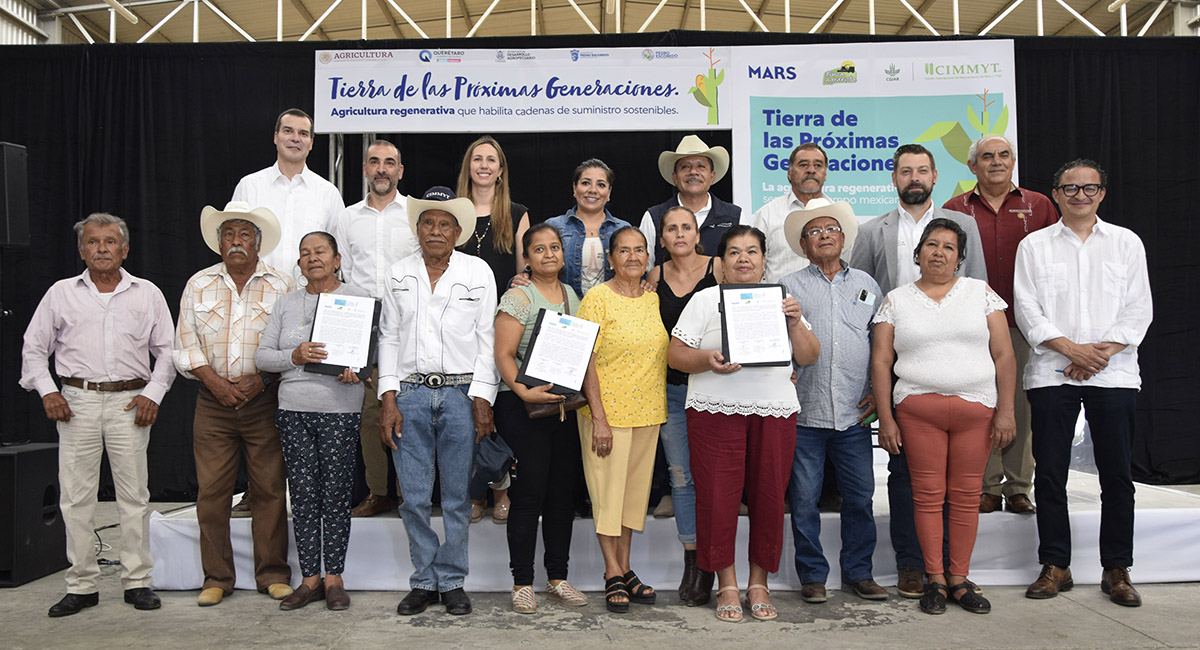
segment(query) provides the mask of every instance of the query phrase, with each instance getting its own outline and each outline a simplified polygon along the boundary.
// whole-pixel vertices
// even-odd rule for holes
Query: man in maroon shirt
[[[976,221],[982,243],[989,284],[1009,305],[1006,314],[1019,371],[1023,371],[1029,356],[1029,345],[1015,324],[1013,306],[1013,276],[1017,247],[1026,235],[1056,222],[1060,218],[1052,202],[1044,195],[1012,184],[1012,177],[1017,157],[1015,146],[1004,136],[992,135],[981,138],[972,144],[968,153],[968,165],[979,181],[974,189],[948,200],[942,208],[971,215]],[[1034,464],[1030,442],[1030,409],[1024,391],[1017,390],[1016,403],[1017,436],[1003,451],[993,449],[984,476],[980,508],[981,513],[993,512],[1002,505],[1002,492],[1009,511],[1024,514],[1037,512],[1028,496],[1032,483]]]

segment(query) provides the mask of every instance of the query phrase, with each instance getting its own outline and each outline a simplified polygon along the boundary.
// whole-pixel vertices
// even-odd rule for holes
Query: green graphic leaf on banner
[[[967,114],[969,122],[974,129],[982,134],[986,134],[987,130],[985,125],[987,121],[987,112],[983,111],[983,122],[977,117],[973,109],[968,104]]]
[[[996,122],[993,126],[989,135],[1002,135],[1006,132],[1009,118],[1009,113],[1008,106],[1005,105],[1000,114]]]
[[[919,136],[912,141],[915,143],[920,143],[939,139],[946,135],[950,130],[956,127],[961,130],[960,123],[949,121],[935,123]]]
[[[953,196],[958,196],[962,194],[973,190],[977,183],[977,180],[963,180],[958,182],[952,195]]]

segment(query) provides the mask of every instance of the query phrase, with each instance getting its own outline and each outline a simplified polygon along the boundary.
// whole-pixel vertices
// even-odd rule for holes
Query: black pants
[[[562,423],[557,417],[530,420],[523,403],[512,391],[501,391],[497,397],[494,410],[497,431],[511,448],[517,461],[517,477],[509,488],[511,504],[507,532],[511,568],[515,585],[532,585],[534,576],[534,565],[539,515],[541,519],[545,569],[549,580],[567,579],[571,539],[574,517],[574,497],[582,472],[580,444],[574,414],[570,412]]]
[[[1038,508],[1039,562],[1064,567],[1071,564],[1071,536],[1066,489],[1073,437],[1081,403],[1089,426],[1101,490],[1100,558],[1103,568],[1127,568],[1133,564],[1134,490],[1131,473],[1131,457],[1136,396],[1137,390],[1130,388],[1109,388],[1063,385],[1029,390],[1027,394],[1031,407],[1032,443],[1036,467],[1034,483]]]

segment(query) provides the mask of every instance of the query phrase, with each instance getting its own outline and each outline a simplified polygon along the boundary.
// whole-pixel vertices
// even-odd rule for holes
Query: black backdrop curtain
[[[0,139],[28,147],[31,245],[3,248],[1,298],[12,315],[0,322],[0,440],[56,440],[37,397],[18,388],[21,336],[40,297],[53,281],[82,271],[70,225],[93,211],[107,211],[126,218],[133,232],[127,270],[158,283],[177,315],[177,298],[191,273],[218,260],[198,236],[198,216],[204,205],[224,206],[240,176],[273,163],[272,126],[277,113],[291,105],[311,110],[314,50],[339,48],[499,48],[846,43],[849,57],[854,42],[898,40],[824,35],[670,32],[662,34],[320,43],[253,43],[0,47]],[[1148,251],[1156,319],[1140,351],[1142,376],[1135,447],[1135,477],[1153,483],[1200,482],[1200,441],[1192,430],[1200,379],[1194,371],[1199,354],[1189,343],[1196,330],[1192,283],[1198,275],[1194,249],[1200,241],[1191,199],[1200,194],[1200,43],[1194,39],[1016,38],[1019,143],[1023,185],[1048,194],[1052,173],[1061,163],[1078,156],[1093,157],[1110,171],[1110,189],[1100,215],[1139,233]],[[527,204],[537,219],[557,215],[572,205],[569,174],[582,159],[600,156],[616,171],[611,210],[635,224],[646,207],[661,202],[672,193],[655,168],[658,152],[674,148],[683,132],[589,133],[583,123],[579,133],[497,134],[508,156],[514,200]],[[155,499],[185,499],[196,493],[190,434],[196,383],[180,378],[164,401],[150,443],[150,490]],[[417,195],[434,184],[454,185],[463,150],[477,133],[380,135],[398,143],[405,169],[400,191]],[[360,136],[346,136],[345,201],[361,200]],[[328,171],[328,138],[320,136],[308,161],[321,175]],[[729,132],[700,132],[707,143],[730,146]],[[717,195],[731,196],[729,179],[716,186]]]

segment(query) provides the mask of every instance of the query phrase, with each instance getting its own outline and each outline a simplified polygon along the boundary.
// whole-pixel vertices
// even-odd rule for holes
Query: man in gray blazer
[[[957,223],[967,234],[965,257],[956,275],[987,280],[985,261],[977,225],[969,215],[936,207],[931,198],[937,174],[933,156],[923,145],[905,144],[894,153],[892,180],[899,193],[899,207],[861,225],[849,266],[869,273],[879,285],[884,296],[893,289],[920,278],[920,270],[912,259],[926,225],[936,218],[947,218]],[[905,454],[903,448],[889,460],[888,496],[890,511],[890,533],[898,571],[897,591],[907,598],[919,598],[923,595],[924,563],[915,530],[911,483]]]

